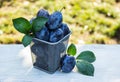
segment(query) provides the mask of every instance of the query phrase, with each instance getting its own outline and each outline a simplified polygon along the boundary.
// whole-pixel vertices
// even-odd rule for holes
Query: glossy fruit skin
[[[37,14],[37,17],[42,17],[40,16],[47,18],[49,18],[49,14],[47,10],[43,9],[40,9]]]
[[[37,39],[48,41],[49,39],[49,34],[50,34],[48,29],[46,28],[48,27],[43,27],[41,30],[35,33],[36,38],[39,38]]]
[[[62,23],[59,28],[61,28],[63,30],[64,34],[64,36],[70,33],[69,27],[66,25],[68,24]]]
[[[54,42],[56,42],[63,38],[64,35],[62,34],[64,34],[62,30],[59,28],[55,30],[50,32],[50,36],[49,41],[53,43]]]
[[[61,68],[62,72],[68,73],[72,71],[72,70],[75,66],[76,62],[74,57],[72,56],[65,55],[61,60]]]
[[[63,16],[62,18],[62,13],[58,11],[55,12],[49,16],[49,19],[47,23],[46,22],[46,27],[47,25],[48,29],[53,30],[58,29],[56,28],[60,28],[58,27],[62,24]]]

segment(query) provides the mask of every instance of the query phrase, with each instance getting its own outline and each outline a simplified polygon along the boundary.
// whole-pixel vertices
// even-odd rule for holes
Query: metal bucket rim
[[[32,40],[34,40],[34,39],[41,42],[51,45],[54,45],[59,43],[65,39],[66,38],[70,36],[72,32],[70,30],[70,33],[65,36],[60,40],[56,42],[52,43],[53,42],[49,42],[42,40],[41,40],[37,38],[33,38]]]

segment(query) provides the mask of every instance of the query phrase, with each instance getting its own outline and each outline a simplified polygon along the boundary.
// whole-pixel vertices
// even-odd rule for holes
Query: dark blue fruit
[[[35,33],[36,38],[47,41],[49,40],[49,29],[48,31],[47,27],[43,27],[41,30]]]
[[[68,28],[67,24],[62,23],[60,26],[60,27],[63,31],[64,32],[64,36],[70,33],[69,26]]]
[[[40,16],[47,18],[49,18],[49,14],[47,10],[43,9],[40,9],[37,14],[37,17],[42,17]]]
[[[50,36],[50,37],[49,41],[52,42],[56,42],[63,38],[64,35],[62,34],[64,34],[62,30],[59,28],[53,31],[51,31]]]
[[[46,24],[49,29],[52,30],[56,29],[61,25],[63,17],[62,19],[62,13],[58,11],[54,12],[53,14],[51,14],[47,23],[48,24]]]
[[[62,72],[68,73],[72,71],[72,70],[75,66],[76,62],[74,57],[72,56],[65,55],[61,60],[61,68]]]

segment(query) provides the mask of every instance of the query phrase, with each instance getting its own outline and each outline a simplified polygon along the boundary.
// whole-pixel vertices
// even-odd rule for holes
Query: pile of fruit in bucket
[[[49,15],[48,11],[47,11],[43,9],[42,9],[38,11],[40,12],[37,13],[37,17],[43,17],[48,18],[48,20],[42,29],[41,29],[35,33],[35,37],[42,40],[50,42],[54,43],[52,42],[56,42],[60,40],[71,31],[69,29],[67,25],[68,24],[62,23],[63,17],[61,12],[57,11],[50,15]],[[32,23],[32,21],[36,18],[34,18],[30,20],[30,23]]]
[[[33,38],[37,38],[37,39],[45,41],[45,42],[54,43],[58,42],[71,32],[67,24],[63,23],[63,17],[61,11],[56,11],[51,14],[49,14],[47,10],[43,9],[40,9],[37,14],[37,16],[33,18],[29,21],[26,19],[22,17],[21,17],[14,19],[13,20],[13,24],[16,30],[18,30],[20,32],[25,34],[22,40],[22,42],[25,47],[29,45],[32,41]],[[90,64],[96,60],[94,53],[91,51],[85,51],[81,52],[76,58],[75,56],[77,52],[76,46],[73,44],[71,44],[67,49],[65,54],[62,56],[59,64],[60,64],[61,71],[67,73],[71,72],[75,66],[77,67],[79,72],[85,75],[93,76],[94,74],[94,68],[93,64]]]

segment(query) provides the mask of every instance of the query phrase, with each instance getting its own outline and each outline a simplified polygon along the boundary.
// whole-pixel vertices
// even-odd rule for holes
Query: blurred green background
[[[105,44],[119,44],[120,42],[120,0],[0,0],[0,44],[6,44],[17,43],[17,44],[21,43],[21,40],[23,36],[24,35],[20,33],[15,30],[12,23],[12,19],[19,17],[23,17],[28,19],[29,20],[33,17],[35,17],[38,10],[42,8],[46,9],[47,10],[51,13],[55,11],[55,10],[59,10],[63,7],[65,7],[62,11],[63,17],[63,21],[68,24],[72,32],[72,34],[70,38],[70,42],[78,44],[83,44],[81,43],[90,44],[94,43]]]

